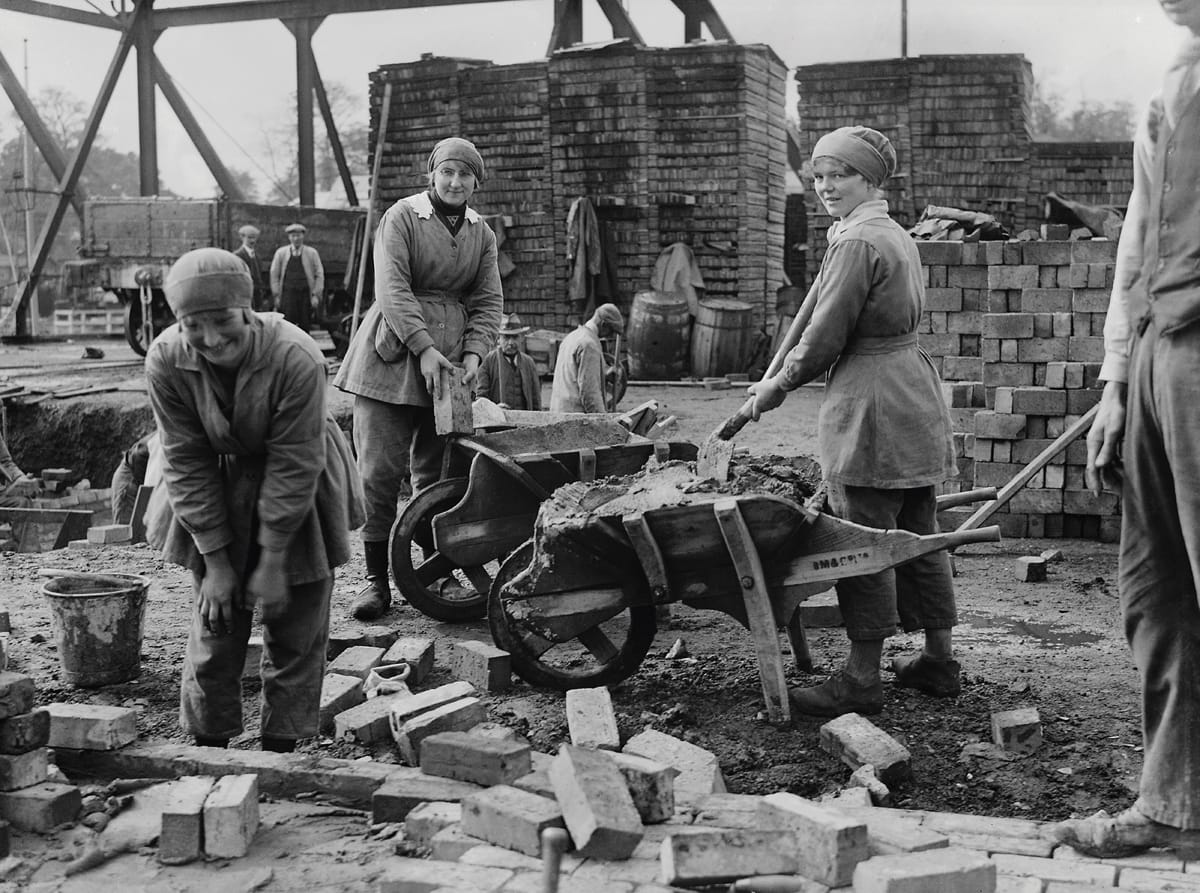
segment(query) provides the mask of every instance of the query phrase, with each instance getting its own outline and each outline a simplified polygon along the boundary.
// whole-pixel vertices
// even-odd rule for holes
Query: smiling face
[[[836,159],[822,156],[813,161],[814,190],[830,215],[836,218],[844,218],[862,203],[874,199],[876,192],[876,187],[862,175]]]
[[[468,165],[454,160],[441,161],[432,173],[433,185],[437,195],[444,202],[455,207],[467,204],[477,186],[477,179]]]
[[[249,348],[251,332],[247,313],[240,307],[201,311],[182,317],[179,322],[181,330],[190,345],[212,365],[227,369],[235,368],[241,364]]]
[[[1164,12],[1173,23],[1187,28],[1200,36],[1200,0],[1159,0]]]

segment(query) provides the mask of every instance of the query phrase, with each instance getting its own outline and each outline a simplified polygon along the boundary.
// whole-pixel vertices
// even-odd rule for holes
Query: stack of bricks
[[[706,282],[706,296],[740,300],[754,306],[756,324],[773,317],[775,292],[783,282],[784,193],[777,185],[786,163],[784,112],[785,65],[767,46],[698,44],[657,50],[620,43],[610,46],[560,52],[543,61],[496,67],[485,61],[433,58],[382,67],[371,75],[372,147],[378,145],[381,100],[385,84],[393,85],[386,146],[380,173],[380,207],[425,188],[427,152],[438,139],[454,133],[477,141],[488,173],[471,203],[484,216],[504,221],[504,251],[514,266],[504,279],[507,306],[521,315],[524,324],[549,329],[568,329],[574,320],[565,296],[571,270],[567,258],[567,214],[575,199],[589,198],[616,257],[617,304],[628,307],[634,293],[649,288],[655,262],[663,249],[679,240],[691,244]]]
[[[7,824],[27,831],[46,832],[61,824],[76,821],[83,800],[77,786],[48,781],[49,755],[47,744],[51,743],[51,714],[48,710],[34,707],[34,682],[28,675],[4,670],[0,675],[0,819]]]
[[[1097,377],[1103,357],[1103,327],[1112,286],[1116,242],[1098,239],[1081,241],[937,242],[918,242],[926,277],[928,302],[920,326],[920,342],[938,366],[950,404],[959,461],[959,476],[948,489],[960,490],[1005,484],[1100,399]],[[1080,440],[1061,454],[993,517],[1005,535],[1116,539],[1118,502],[1112,495],[1094,498],[1083,482],[1084,444]]]
[[[1036,228],[1044,219],[1044,196],[1051,191],[1083,204],[1124,207],[1132,184],[1132,143],[1038,143],[1032,132],[1032,67],[1021,55],[942,55],[802,66],[796,70],[801,152],[808,153],[822,135],[849,122],[872,126],[887,134],[898,151],[899,173],[886,185],[892,214],[902,225],[913,226],[928,205],[947,206],[992,214],[1013,233]],[[807,197],[810,282],[824,253],[829,219],[811,192]]]

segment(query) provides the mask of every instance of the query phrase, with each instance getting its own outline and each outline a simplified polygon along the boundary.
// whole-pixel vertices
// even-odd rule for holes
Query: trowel
[[[750,396],[737,411],[726,419],[705,438],[698,450],[696,468],[697,475],[702,478],[711,478],[722,484],[727,480],[733,449],[732,439],[752,418],[754,398]],[[818,290],[815,282],[779,345],[763,377],[772,377],[780,370],[787,355],[798,342],[811,319],[816,302]]]

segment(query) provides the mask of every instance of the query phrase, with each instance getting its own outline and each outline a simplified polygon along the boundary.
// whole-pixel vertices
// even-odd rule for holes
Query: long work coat
[[[201,555],[225,548],[243,580],[250,574],[251,542],[273,550],[287,549],[288,584],[303,584],[330,577],[332,569],[350,560],[349,532],[363,523],[362,489],[348,444],[326,408],[326,362],[311,338],[277,314],[252,314],[250,351],[238,371],[232,395],[226,395],[211,366],[191,348],[177,324],[166,329],[151,345],[145,364],[150,399],[158,425],[164,460],[163,485],[155,488],[147,516],[147,539],[163,549],[166,560],[200,572],[203,566]]]
[[[374,250],[375,301],[363,318],[334,382],[336,387],[353,394],[396,405],[432,406],[420,372],[418,355],[432,344],[450,361],[457,363],[467,351],[484,358],[495,341],[503,303],[495,234],[478,213],[467,207],[465,223],[454,236],[436,215],[428,192],[422,192],[397,201],[384,215],[376,231]]]
[[[819,415],[818,439],[822,468],[828,480],[845,485],[891,489],[936,485],[956,474],[949,413],[941,393],[939,376],[928,355],[918,345],[916,332],[925,296],[919,254],[911,237],[888,216],[886,200],[864,202],[830,231],[829,246],[818,277],[805,301],[816,301],[812,318],[799,343],[787,356],[781,373],[783,385],[790,390],[827,372],[825,395]]]

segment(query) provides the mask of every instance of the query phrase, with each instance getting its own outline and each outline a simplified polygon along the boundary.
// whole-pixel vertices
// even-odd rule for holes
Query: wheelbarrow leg
[[[769,720],[773,725],[790,723],[790,705],[788,701],[783,663],[773,611],[760,558],[735,497],[719,500],[713,504],[715,516],[741,584],[749,629],[753,639]]]
[[[790,618],[786,621],[785,628],[792,651],[795,664],[798,670],[807,673],[813,672],[814,664],[804,628],[801,620],[798,606]]]

